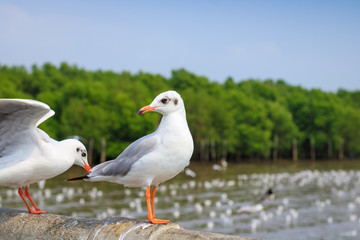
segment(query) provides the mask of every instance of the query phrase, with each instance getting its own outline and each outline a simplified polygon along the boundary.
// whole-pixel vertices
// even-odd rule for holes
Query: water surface
[[[156,214],[158,218],[169,219],[189,229],[269,239],[360,239],[360,161],[330,161],[314,162],[308,161],[295,164],[290,162],[267,163],[258,161],[239,164],[229,164],[225,170],[215,171],[212,164],[192,163],[190,167],[197,175],[193,178],[182,173],[173,179],[159,186],[156,197]],[[75,167],[67,172],[53,179],[46,181],[45,185],[33,184],[30,188],[30,192],[40,208],[51,213],[87,218],[96,218],[101,219],[112,216],[117,216],[146,219],[147,213],[144,188],[126,188],[117,184],[104,182],[92,183],[80,181],[76,182],[64,182],[66,178],[78,176],[85,173],[82,169]],[[7,208],[27,209],[15,189],[0,187],[0,206]],[[262,211],[247,213],[238,212],[242,207],[254,205],[254,201],[268,189],[272,188],[275,194],[261,203]]]

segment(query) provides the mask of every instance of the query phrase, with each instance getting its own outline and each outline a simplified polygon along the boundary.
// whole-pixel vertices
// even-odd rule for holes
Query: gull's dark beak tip
[[[137,115],[142,115],[144,111],[140,109],[137,113]]]

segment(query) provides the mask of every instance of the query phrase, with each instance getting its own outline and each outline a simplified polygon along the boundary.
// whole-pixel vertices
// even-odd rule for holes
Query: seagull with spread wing
[[[74,164],[84,167],[89,173],[91,169],[87,160],[87,152],[85,147],[80,141],[73,139],[69,139],[61,141],[57,141],[51,138],[42,130],[36,127],[47,119],[54,115],[54,111],[46,104],[35,100],[21,99],[0,99],[0,186],[17,188],[20,196],[26,205],[30,213],[45,213],[45,211],[40,210],[30,196],[29,191],[29,185],[40,181],[54,177],[66,171]],[[35,209],[30,207],[25,198],[22,189],[25,186],[25,194]]]

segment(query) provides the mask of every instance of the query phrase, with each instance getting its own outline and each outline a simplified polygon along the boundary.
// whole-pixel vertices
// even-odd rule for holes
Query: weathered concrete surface
[[[79,239],[88,240],[105,239],[109,240],[116,239],[122,240],[125,239],[129,240],[134,239],[138,240],[145,239],[159,240],[166,239],[172,239],[176,240],[185,239],[211,239],[244,240],[249,240],[248,238],[196,231],[185,229],[174,223],[170,223],[165,225],[157,225],[151,224],[145,220],[139,220],[115,217],[102,220],[82,219],[50,214],[45,214],[35,215],[24,211],[0,208],[0,239],[25,240],[32,239],[62,239]]]

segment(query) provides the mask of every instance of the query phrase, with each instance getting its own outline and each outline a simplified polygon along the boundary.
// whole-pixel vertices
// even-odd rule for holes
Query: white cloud
[[[32,24],[33,20],[25,11],[15,5],[6,3],[0,3],[0,29],[2,37],[0,37],[1,41],[3,41],[11,43],[14,39],[18,39],[26,37],[29,32],[29,28]]]
[[[0,3],[0,19],[4,26],[5,24],[3,23],[18,24],[22,25],[27,23],[31,21],[31,19],[29,15],[23,10],[15,5],[7,3]]]

